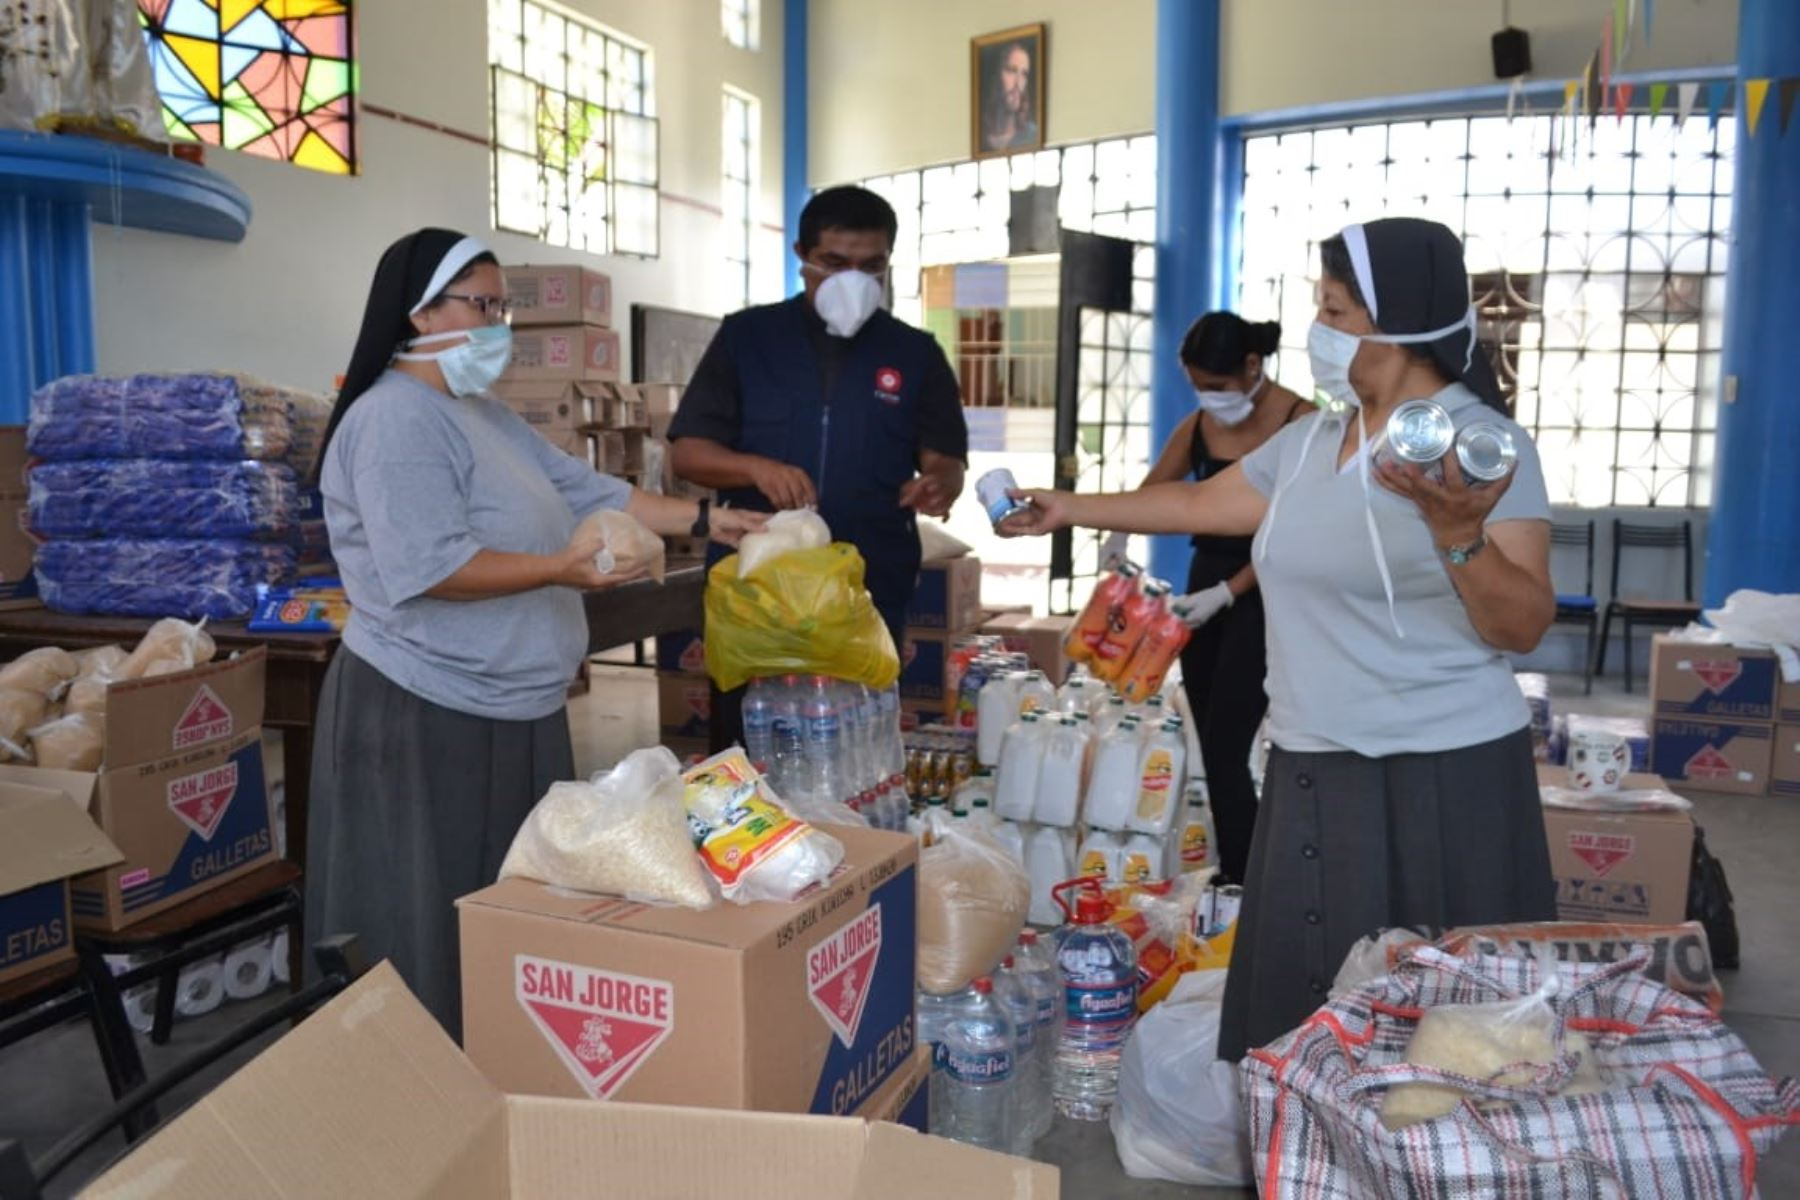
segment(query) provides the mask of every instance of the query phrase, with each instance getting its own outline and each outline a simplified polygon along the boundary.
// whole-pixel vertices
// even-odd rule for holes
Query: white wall
[[[769,225],[755,247],[761,295],[770,299],[781,291],[781,0],[764,0],[762,51],[752,55],[723,41],[717,0],[569,0],[567,6],[652,49],[656,113],[661,122],[662,255],[652,260],[588,256],[491,230],[489,153],[480,145],[364,113],[359,122],[362,175],[341,179],[241,154],[212,150],[208,164],[248,192],[255,210],[247,239],[235,245],[97,226],[94,238],[99,364],[102,371],[215,368],[251,371],[283,384],[324,389],[347,363],[376,261],[388,243],[422,225],[442,225],[487,238],[505,262],[585,261],[611,273],[615,282],[615,324],[625,330],[633,301],[715,313],[723,305],[720,114],[722,84],[730,83],[760,98],[763,107],[759,219]],[[359,54],[364,101],[486,138],[488,132],[486,0],[384,0],[358,6]]]

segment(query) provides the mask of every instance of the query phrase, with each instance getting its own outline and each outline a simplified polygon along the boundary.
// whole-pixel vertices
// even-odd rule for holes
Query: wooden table
[[[304,870],[314,724],[326,672],[341,640],[336,634],[251,633],[242,622],[210,622],[207,627],[222,655],[259,645],[268,647],[265,726],[282,731],[288,858]],[[704,569],[699,563],[674,562],[661,584],[644,581],[585,595],[584,602],[590,631],[589,654],[701,625]],[[61,615],[41,608],[0,613],[0,662],[45,645],[76,649],[111,644],[134,646],[153,622],[141,619]]]

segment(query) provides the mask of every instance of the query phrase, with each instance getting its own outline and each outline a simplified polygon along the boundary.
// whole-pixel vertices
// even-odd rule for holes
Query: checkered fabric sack
[[[1767,1077],[1739,1038],[1704,1006],[1642,976],[1642,955],[1614,964],[1557,964],[1494,955],[1461,960],[1430,947],[1405,956],[1392,974],[1330,1002],[1296,1030],[1245,1058],[1241,1067],[1259,1194],[1269,1200],[1507,1200],[1606,1200],[1662,1196],[1696,1200],[1754,1197],[1758,1155],[1770,1150],[1788,1125],[1800,1124],[1800,1082]],[[1433,1006],[1515,1001],[1539,991],[1546,969],[1561,976],[1547,1000],[1557,1019],[1552,1045],[1562,1051],[1566,1030],[1584,1034],[1610,1087],[1596,1095],[1556,1096],[1575,1069],[1576,1057],[1565,1052],[1526,1086],[1493,1085],[1402,1061],[1422,1013]],[[1389,1132],[1379,1117],[1388,1087],[1407,1082],[1449,1084],[1472,1096],[1448,1116]]]

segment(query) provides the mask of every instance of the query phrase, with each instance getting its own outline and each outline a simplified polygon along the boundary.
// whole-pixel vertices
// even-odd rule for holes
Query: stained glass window
[[[598,254],[657,256],[660,236],[659,127],[653,116],[652,60],[649,51],[610,31],[535,0],[489,0],[489,26],[493,159],[493,208],[495,228]]]
[[[167,132],[175,139],[200,142],[285,161],[327,173],[350,174],[356,169],[354,110],[355,70],[351,49],[351,0],[138,0],[139,18],[147,39]]]

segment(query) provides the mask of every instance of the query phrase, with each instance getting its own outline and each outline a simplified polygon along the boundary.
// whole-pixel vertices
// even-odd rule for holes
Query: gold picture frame
[[[1047,25],[1041,22],[971,38],[971,153],[977,159],[1040,150],[1045,144]]]

